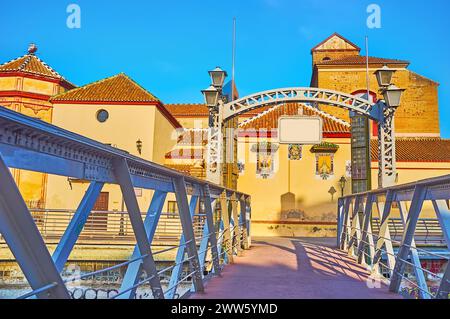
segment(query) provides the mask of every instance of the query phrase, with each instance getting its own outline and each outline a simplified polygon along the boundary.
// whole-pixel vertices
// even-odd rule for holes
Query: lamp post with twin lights
[[[380,69],[375,72],[378,84],[381,89],[381,93],[384,99],[377,102],[376,106],[379,112],[378,132],[379,136],[378,141],[379,145],[378,150],[379,171],[378,182],[379,187],[387,187],[395,185],[397,178],[396,168],[395,147],[394,116],[397,109],[400,105],[401,96],[404,90],[399,88],[392,83],[392,79],[393,75],[396,71],[385,65]]]
[[[215,69],[208,72],[211,78],[211,85],[206,89],[201,91],[204,96],[205,102],[209,110],[209,118],[208,141],[206,164],[206,179],[217,184],[223,184],[222,178],[223,148],[222,116],[221,107],[227,102],[227,98],[222,91],[225,79],[227,75],[226,71],[223,71],[220,67],[216,67]]]

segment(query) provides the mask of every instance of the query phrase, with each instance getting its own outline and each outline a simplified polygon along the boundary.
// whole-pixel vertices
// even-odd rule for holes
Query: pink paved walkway
[[[190,298],[207,299],[225,299],[229,298],[244,299],[348,299],[385,299],[400,298],[400,296],[389,292],[384,284],[381,288],[368,288],[366,281],[368,274],[365,268],[355,262],[344,253],[334,248],[335,239],[321,239],[265,238],[254,238],[251,249],[246,251],[242,257],[235,257],[235,263],[225,267],[221,277],[212,278],[206,285],[204,294],[195,294]]]

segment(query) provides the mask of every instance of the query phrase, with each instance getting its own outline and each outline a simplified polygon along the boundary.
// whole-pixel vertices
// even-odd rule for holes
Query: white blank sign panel
[[[304,144],[309,145],[320,144],[322,141],[322,119],[319,117],[295,116],[283,116],[279,118],[278,132],[279,144]]]

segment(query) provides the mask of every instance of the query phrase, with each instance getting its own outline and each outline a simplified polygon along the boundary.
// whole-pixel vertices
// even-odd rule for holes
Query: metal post
[[[372,209],[374,197],[372,193],[370,193],[367,195],[364,213],[363,222],[362,233],[357,252],[358,263],[362,264],[365,259],[365,252],[367,245],[367,243],[371,244],[368,237],[372,237],[372,242],[373,240],[371,228]],[[373,255],[370,255],[370,258],[373,259]]]
[[[442,232],[443,232],[444,238],[450,250],[450,210],[445,200],[433,200],[433,205],[440,224]]]
[[[386,194],[385,202],[383,203],[380,202],[379,198],[377,198],[377,206],[379,217],[381,214],[381,219],[380,228],[377,241],[376,242],[376,246],[374,260],[374,267],[378,270],[379,266],[379,262],[382,256],[382,249],[385,245],[388,266],[391,276],[394,269],[394,265],[396,264],[392,242],[390,234],[389,225],[390,216],[394,195],[393,191],[388,190]]]
[[[121,189],[130,220],[135,236],[140,255],[141,256],[148,256],[142,259],[143,267],[149,280],[154,298],[163,300],[164,296],[156,266],[147,236],[134,189],[126,159],[121,158],[114,160],[114,173]]]
[[[211,182],[219,185],[223,183],[222,176],[223,152],[223,128],[222,113],[223,103],[219,98],[219,104],[214,108],[210,108],[209,113],[208,143],[207,146],[206,173],[207,180]]]
[[[169,282],[169,287],[171,290],[166,291],[166,299],[173,299],[175,298],[178,286],[178,282],[181,276],[183,269],[184,263],[183,261],[185,257],[187,250],[186,238],[183,231],[180,237],[178,250],[175,259],[175,265],[172,271],[171,276]],[[198,196],[192,196],[189,205],[189,215],[191,219],[191,225],[192,221],[198,202]],[[179,210],[180,222],[181,220],[181,213]]]
[[[351,222],[352,222],[350,237],[350,241],[349,241],[347,249],[348,249],[348,253],[353,256],[354,254],[354,250],[355,246],[358,247],[361,235],[360,228],[360,223],[359,219],[360,207],[362,203],[362,197],[360,196],[356,196],[354,205],[353,210],[352,218]]]
[[[190,208],[188,202],[187,192],[184,177],[173,178],[173,182],[179,213],[180,219],[182,226],[184,238],[186,243],[186,247],[189,260],[190,267],[192,272],[194,272],[192,276],[194,288],[196,292],[201,292],[204,290],[201,271],[200,266],[193,227],[192,218],[191,219]]]
[[[343,250],[346,248],[348,240],[348,227],[350,220],[350,216],[349,212],[350,206],[352,199],[351,197],[346,197],[345,200],[343,213],[343,217],[342,236],[340,242],[340,249]]]
[[[445,200],[433,200],[433,205],[441,227],[448,248],[450,249],[450,211],[448,206]],[[441,299],[448,299],[450,292],[450,262],[447,263],[446,269],[442,278],[440,286],[436,295],[436,298]]]
[[[231,197],[232,214],[234,231],[233,232],[233,242],[232,240],[233,252],[235,248],[237,256],[241,255],[242,251],[241,242],[241,232],[239,220],[238,215],[238,207],[237,209],[238,202],[237,198],[236,193],[233,193]]]
[[[405,263],[401,260],[406,260],[410,251],[410,247],[413,239],[417,223],[423,204],[426,194],[426,187],[416,185],[407,218],[406,225],[402,240],[402,243],[397,255],[395,266],[392,276],[389,288],[390,291],[398,293],[401,285],[402,279],[404,273]]]
[[[343,223],[344,211],[343,213],[344,207],[344,203],[345,199],[341,198],[338,199],[337,219],[337,238],[336,236],[337,242],[337,246],[335,247],[340,247],[340,242],[342,237]]]
[[[246,211],[246,228],[247,232],[246,234],[247,238],[246,245],[247,245],[246,249],[248,249],[251,245],[252,241],[251,236],[251,218],[252,214],[251,205],[251,198],[249,195],[245,195]]]
[[[104,183],[93,181],[90,185],[86,192],[70,222],[61,239],[52,256],[54,262],[58,272],[62,271],[67,260],[88,218],[103,187]]]
[[[156,190],[153,195],[151,202],[144,221],[144,226],[148,240],[151,246],[161,214],[167,194],[166,192]],[[139,281],[142,270],[142,262],[140,259],[129,264],[123,278],[119,293],[118,299],[134,299],[137,287],[134,287]],[[130,261],[137,258],[141,255],[140,254],[138,245],[135,245]]]
[[[430,295],[424,291],[428,291],[428,288],[425,277],[424,272],[421,268],[421,264],[418,252],[416,248],[414,237],[411,242],[411,261],[414,266],[414,271],[417,283],[420,288],[418,293],[421,299],[430,299]],[[405,202],[397,201],[398,205],[402,222],[405,230],[406,229],[407,211]]]
[[[444,274],[441,280],[441,284],[440,285],[437,293],[436,296],[437,299],[449,299],[450,291],[450,261],[447,266]]]
[[[248,249],[249,247],[247,229],[247,207],[246,200],[244,195],[241,195],[240,200],[239,198],[240,208],[240,214],[239,219],[240,217],[240,223],[242,226],[242,242],[243,240],[242,247],[244,249]]]
[[[208,242],[210,245],[211,254],[212,258],[213,268],[215,274],[220,274],[220,265],[218,249],[217,244],[217,235],[215,231],[214,223],[213,204],[211,197],[209,186],[207,184],[203,186],[203,192],[205,208],[206,218],[204,229],[204,233],[202,242],[200,246],[200,250],[201,252],[199,256],[200,261],[201,269],[203,269],[205,263],[206,255],[206,251],[208,247]]]
[[[225,255],[227,262],[232,263],[233,263],[233,256],[231,238],[231,232],[230,230],[231,226],[229,214],[229,209],[228,202],[227,193],[225,190],[220,197],[221,209],[221,219],[223,223],[224,230],[223,241],[225,242],[224,247],[225,251]]]
[[[383,103],[382,107],[383,117],[378,123],[378,162],[379,166],[378,177],[378,182],[379,188],[389,187],[395,185],[396,181],[396,159],[395,140],[394,115],[397,108],[389,107]]]
[[[1,154],[0,155],[0,231],[21,269],[28,282],[33,290],[37,290],[50,284],[55,284],[55,286],[37,294],[38,298],[47,299],[69,299],[70,296],[56,267],[37,227],[24,201],[9,169],[6,165]]]

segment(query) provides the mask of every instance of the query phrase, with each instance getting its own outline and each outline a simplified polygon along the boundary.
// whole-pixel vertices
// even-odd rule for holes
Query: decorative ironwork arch
[[[227,138],[223,139],[223,129],[228,121],[246,112],[265,106],[291,102],[324,104],[345,109],[360,115],[366,116],[378,123],[379,186],[390,186],[395,184],[396,174],[395,151],[395,137],[393,123],[395,108],[388,107],[384,102],[372,103],[368,100],[346,93],[325,89],[304,87],[275,89],[256,93],[225,104],[220,100],[218,108],[210,108],[210,124],[207,157],[207,179],[218,183],[222,183],[222,168],[223,160],[229,162],[231,158],[229,152],[234,152],[229,144],[231,134],[226,134]]]
[[[327,89],[301,87],[297,88],[286,88],[270,90],[253,94],[223,105],[223,122],[257,108],[282,103],[296,102],[301,103],[316,103],[325,104],[342,108],[352,111],[358,114],[366,116],[375,121],[380,121],[381,117],[376,105],[365,99],[353,95]]]

